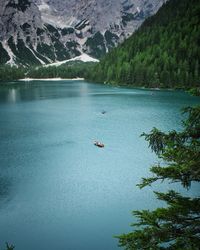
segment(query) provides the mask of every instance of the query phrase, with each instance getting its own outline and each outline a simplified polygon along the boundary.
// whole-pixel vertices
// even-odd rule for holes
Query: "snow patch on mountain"
[[[15,65],[15,58],[16,58],[14,54],[10,48],[7,43],[7,41],[3,41],[2,44],[3,47],[7,52],[10,58],[9,61],[8,60],[6,64],[13,66]]]
[[[45,65],[45,62],[38,57],[32,49],[26,46],[28,50],[29,49],[31,52],[39,62],[43,65]]]
[[[81,56],[78,56],[74,58],[70,59],[57,62],[45,65],[44,67],[55,66],[59,66],[68,62],[76,61],[89,62],[99,62],[99,60],[91,57],[90,56],[86,54],[82,54]]]

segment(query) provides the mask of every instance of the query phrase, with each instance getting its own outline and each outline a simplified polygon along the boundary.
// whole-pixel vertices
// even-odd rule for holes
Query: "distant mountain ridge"
[[[148,18],[134,34],[116,48],[109,53],[98,63],[87,78],[93,81],[106,82],[115,84],[152,87],[176,88],[188,88],[200,86],[200,31],[200,0],[169,0],[163,5],[155,15]]]
[[[1,0],[0,5],[0,64],[13,64],[26,66],[34,64],[47,64],[72,58],[85,53],[95,58],[99,58],[134,32],[147,17],[155,13],[161,7],[165,0],[84,0]]]

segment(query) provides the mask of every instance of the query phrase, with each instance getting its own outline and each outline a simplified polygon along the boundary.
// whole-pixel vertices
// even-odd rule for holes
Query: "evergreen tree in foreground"
[[[6,241],[6,250],[14,250],[15,246],[13,245],[9,245]]]
[[[178,250],[196,250],[200,249],[200,197],[185,197],[171,189],[166,193],[154,192],[157,198],[162,201],[166,202],[167,206],[163,208],[158,208],[153,211],[146,210],[138,211],[134,211],[132,214],[138,218],[138,222],[133,224],[134,231],[130,233],[118,236],[119,241],[119,245],[127,250],[142,250],[146,249],[151,250],[163,249]],[[155,128],[148,134],[143,134],[153,152],[164,162],[165,166],[157,165],[153,166],[150,170],[154,175],[149,178],[143,178],[141,184],[137,185],[141,188],[150,185],[159,180],[164,181],[168,181],[172,183],[180,183],[184,188],[189,189],[192,183],[200,181],[200,106],[192,108],[187,108],[183,111],[188,114],[188,118],[183,124],[183,132],[172,131],[168,133],[164,133]]]

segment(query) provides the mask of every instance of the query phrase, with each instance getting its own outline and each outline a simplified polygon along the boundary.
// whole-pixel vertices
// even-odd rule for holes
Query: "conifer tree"
[[[139,220],[133,224],[134,230],[130,233],[118,236],[120,246],[127,250],[161,250],[165,249],[172,250],[196,250],[200,249],[200,196],[194,197],[184,196],[174,190],[170,190],[166,193],[154,192],[158,199],[165,202],[167,206],[155,209],[154,211],[145,210],[139,211],[134,211],[133,214]],[[189,189],[194,182],[200,182],[200,106],[191,108],[190,106],[184,110],[188,115],[187,120],[183,122],[183,129],[181,132],[173,131],[165,133],[155,128],[148,134],[143,134],[153,152],[162,160],[163,164],[158,164],[150,168],[152,177],[142,179],[142,181],[138,186],[143,188],[152,184],[157,181],[168,181],[171,183],[180,183],[185,189]]]
[[[160,8],[156,14],[146,19],[140,28],[131,36],[116,48],[112,50],[107,54],[101,60],[87,76],[87,80],[103,82],[106,81],[123,85],[126,84],[131,84],[134,86],[159,87],[170,88],[178,88],[183,87],[185,88],[200,87],[200,50],[199,43],[200,31],[199,27],[200,19],[200,0],[169,0]],[[126,72],[123,65],[129,66],[128,77],[124,76]],[[110,68],[112,68],[113,74],[110,74]]]

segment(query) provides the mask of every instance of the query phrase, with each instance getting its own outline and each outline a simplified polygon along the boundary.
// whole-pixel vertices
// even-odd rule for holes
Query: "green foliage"
[[[75,78],[79,77],[81,78],[85,78],[85,75],[93,68],[95,63],[89,63],[91,62],[86,63],[78,62],[73,62],[69,63],[65,64],[67,65],[56,66],[42,67],[38,67],[30,68],[27,75],[25,76],[32,78],[55,78],[59,77],[64,78]]]
[[[154,192],[158,200],[164,201],[167,206],[163,208],[158,208],[152,211],[146,210],[138,211],[134,211],[133,215],[139,220],[133,224],[134,230],[130,233],[118,236],[120,246],[128,250],[141,250],[145,249],[160,250],[164,249],[173,250],[180,250],[184,249],[191,250],[198,250],[200,246],[200,197],[185,197],[171,189],[166,193]],[[167,180],[172,183],[176,182],[181,184],[184,188],[189,189],[193,182],[200,182],[200,106],[193,108],[187,108],[183,111],[188,114],[188,118],[183,124],[183,132],[172,131],[168,133],[162,132],[155,128],[148,134],[142,134],[148,142],[150,147],[164,163],[162,166],[159,164],[153,166],[150,170],[154,176],[147,178],[143,178],[141,183],[137,186],[141,188],[150,185],[159,180],[163,181]]]
[[[57,29],[53,26],[49,24],[47,24],[45,25],[47,29],[53,37],[57,38],[58,40],[60,37],[60,35]]]
[[[47,57],[48,58],[49,58],[53,61],[55,61],[56,57],[55,56],[54,49],[53,45],[48,45],[44,43],[39,44],[37,45],[37,49],[38,53],[39,53]]]
[[[45,30],[40,28],[37,28],[37,36],[41,36],[40,35],[44,34]]]
[[[75,32],[74,28],[68,27],[70,28],[63,28],[61,31],[62,36],[69,35],[69,34],[73,34]]]
[[[17,1],[11,0],[7,3],[6,7],[11,7],[19,10],[20,11],[24,12],[29,6],[30,8],[31,2],[30,0],[22,0],[15,2]]]
[[[189,91],[190,94],[194,96],[200,96],[200,88],[196,87],[197,88],[191,88]]]
[[[90,48],[90,52],[89,54],[94,57],[97,58],[101,58],[106,52],[106,48],[104,43],[104,39],[103,35],[99,32],[98,32],[92,37],[88,38],[88,40],[86,42],[86,46]]]
[[[78,43],[74,41],[70,41],[66,42],[66,47],[69,52],[75,56],[73,57],[80,56],[81,55],[80,51],[78,49]]]
[[[168,0],[155,15],[147,19],[143,24],[132,36],[119,46],[106,55],[96,67],[94,71],[90,72],[87,79],[94,81],[127,84],[138,86],[155,87],[163,87],[167,88],[182,87],[188,88],[195,87],[200,85],[200,49],[199,44],[200,30],[199,26],[200,20],[200,1],[196,0]]]
[[[38,67],[32,67],[28,68],[11,66],[7,65],[1,66],[0,64],[0,81],[18,80],[26,77],[33,78],[58,78],[56,77],[65,78],[85,78],[88,73],[93,70],[94,66],[96,63],[92,62],[88,62],[86,63],[76,61],[78,62],[70,62],[60,66],[52,66],[46,67],[42,66]]]
[[[56,59],[60,61],[68,59],[70,59],[70,55],[68,51],[67,52],[66,48],[60,41],[53,38],[52,39],[54,42],[54,48],[56,55]]]
[[[15,246],[13,245],[9,245],[6,241],[6,250],[14,250]]]
[[[131,13],[124,13],[124,15],[122,17],[122,21],[125,26],[127,21],[128,22],[135,19],[135,15]]]
[[[109,32],[111,31],[106,31],[105,34],[104,34],[108,49],[109,49],[109,52],[118,42],[119,38],[116,34]]]
[[[10,58],[6,50],[3,48],[2,43],[0,43],[0,64],[3,64],[7,62]]]
[[[40,64],[40,62],[35,57],[31,51],[26,47],[23,40],[22,39],[18,39],[17,42],[17,53],[15,54],[18,58],[20,60],[20,64],[25,65],[32,65],[36,64],[35,65]]]
[[[25,73],[25,69],[21,67],[17,68],[19,67],[12,67],[8,65],[4,65],[6,66],[0,66],[0,81],[4,81],[15,80],[19,79],[24,78]]]
[[[15,55],[17,58],[16,63],[18,63],[20,65],[25,66],[32,65],[36,65],[40,64],[39,60],[37,60],[33,54],[25,45],[23,40],[21,39],[19,39],[17,40],[17,44],[15,44],[13,37],[10,37],[8,41],[8,44],[12,51]]]
[[[29,46],[34,53],[36,57],[43,61],[44,63],[48,64],[49,62],[49,60],[45,57],[39,53],[33,48],[31,44]]]

